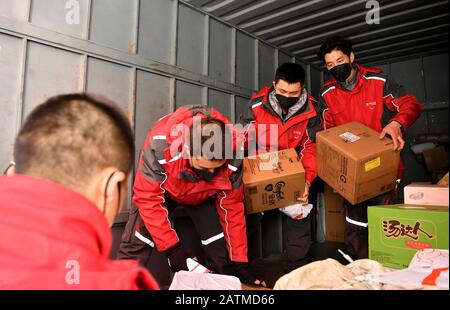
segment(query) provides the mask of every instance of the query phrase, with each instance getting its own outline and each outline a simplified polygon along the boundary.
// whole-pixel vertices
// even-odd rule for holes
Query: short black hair
[[[126,173],[131,171],[135,149],[132,129],[126,115],[110,100],[87,94],[67,94],[53,97],[36,107],[26,119],[15,141],[14,150],[14,157],[16,164],[16,173],[30,175],[53,181],[73,189],[83,189],[95,174],[105,168],[112,166]]]
[[[346,55],[350,57],[351,53],[353,52],[352,45],[351,41],[347,39],[337,36],[335,36],[326,39],[319,49],[317,56],[319,60],[324,61],[325,59],[325,55],[333,51],[334,50],[340,50]]]
[[[306,74],[305,71],[302,66],[296,63],[287,62],[280,65],[276,71],[275,78],[275,83],[277,83],[281,80],[283,80],[291,84],[299,83],[299,82],[303,85],[305,81]]]

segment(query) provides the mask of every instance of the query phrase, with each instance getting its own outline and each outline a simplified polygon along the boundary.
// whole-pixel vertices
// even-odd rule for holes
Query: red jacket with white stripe
[[[321,100],[324,104],[323,111],[324,127],[329,128],[347,123],[353,121],[357,121],[379,132],[390,122],[395,121],[401,124],[403,131],[410,127],[420,116],[423,111],[423,107],[417,98],[407,93],[404,88],[388,77],[382,74],[384,70],[357,65],[358,73],[356,83],[352,91],[349,91],[340,87],[336,80],[330,80],[324,84],[324,88],[321,93]],[[403,174],[400,166],[399,173],[399,177]]]
[[[404,88],[388,77],[382,74],[384,70],[373,68],[367,68],[357,64],[357,67],[359,72],[356,83],[352,91],[341,88],[335,80],[328,81],[324,85],[324,89],[321,93],[321,97],[325,102],[328,108],[324,111],[325,127],[329,128],[347,123],[353,121],[357,121],[379,132],[388,122],[396,121],[401,124],[404,131],[408,128],[416,121],[423,111],[423,108],[417,98],[405,92]],[[384,113],[389,111],[394,112],[394,116],[388,120],[383,119]],[[389,109],[386,112],[384,108]]]
[[[231,123],[224,116],[214,109],[206,106],[185,106],[159,120],[154,127],[149,131],[142,148],[139,165],[135,176],[133,203],[137,205],[140,215],[158,250],[165,251],[178,243],[179,239],[168,218],[168,211],[164,204],[164,196],[168,195],[173,200],[187,206],[195,206],[205,201],[211,197],[216,195],[216,205],[227,246],[230,259],[235,262],[248,262],[246,228],[244,213],[242,175],[242,160],[230,160],[216,172],[212,180],[208,182],[198,177],[196,173],[191,169],[188,158],[182,151],[182,143],[174,147],[180,140],[180,135],[172,136],[175,132],[171,130],[177,125],[192,126],[194,115],[203,117],[207,115],[223,121],[226,125]]]
[[[270,146],[271,125],[277,126],[278,134],[276,138],[278,138],[278,150],[293,148],[297,150],[302,163],[305,169],[305,177],[311,184],[317,175],[316,160],[316,147],[315,142],[316,132],[321,129],[319,106],[318,101],[308,93],[307,101],[301,109],[291,117],[284,121],[281,118],[272,108],[269,101],[269,95],[274,89],[270,87],[266,86],[258,92],[253,94],[248,107],[244,113],[240,118],[240,122],[246,126],[253,124],[247,132],[247,139],[256,139],[259,144],[262,140],[266,140],[266,146]]]
[[[29,176],[17,174],[13,176],[0,176],[0,289],[65,290],[120,290],[143,289],[159,289],[158,285],[146,269],[139,267],[137,261],[129,260],[109,260],[112,241],[112,234],[105,217],[94,204],[81,195],[58,184]]]

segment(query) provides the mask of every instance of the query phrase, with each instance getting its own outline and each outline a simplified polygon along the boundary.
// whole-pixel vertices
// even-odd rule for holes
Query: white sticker
[[[360,140],[360,137],[351,133],[352,132],[346,132],[340,135],[341,140],[342,139],[346,142],[352,143],[357,141]]]

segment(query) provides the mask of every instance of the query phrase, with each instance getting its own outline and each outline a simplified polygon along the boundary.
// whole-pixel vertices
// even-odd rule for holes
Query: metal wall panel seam
[[[210,17],[206,14],[204,21],[204,44],[203,49],[204,47],[203,62],[203,66],[202,73],[207,76],[209,76],[210,72],[210,67],[209,63],[210,55],[210,37],[209,39],[210,33]],[[214,80],[216,80],[215,77]]]
[[[202,105],[208,105],[209,107],[209,94],[210,88],[206,86],[202,88]]]
[[[170,102],[169,101],[170,107],[169,109],[170,113],[171,113],[175,111],[176,109],[176,83],[177,79],[173,78],[171,78],[169,84],[170,94],[169,98]]]
[[[22,119],[23,115],[24,103],[25,81],[27,58],[28,40],[26,39],[22,39],[22,57],[20,67],[19,84],[18,91],[19,89],[18,99],[16,119],[17,119],[16,123],[15,134],[17,135],[19,132],[23,121]]]
[[[234,125],[236,122],[236,95],[232,94],[231,95],[230,102],[231,106],[230,113],[230,120]]]
[[[176,66],[177,62],[178,34],[178,29],[179,25],[178,21],[179,9],[179,4],[178,0],[174,0],[173,15],[172,36],[171,49],[170,54],[171,52],[170,59],[170,65],[175,66]]]
[[[82,60],[81,67],[80,69],[82,74],[80,76],[81,81],[80,82],[81,86],[80,88],[82,92],[86,92],[87,88],[87,80],[88,62],[88,56],[85,54],[82,55]]]
[[[429,102],[428,97],[427,89],[426,85],[426,79],[424,67],[424,56],[420,57],[421,71],[421,75],[424,87],[424,94],[425,102]]]
[[[230,76],[231,74],[230,80],[233,85],[237,84],[236,83],[236,75],[237,69],[236,71],[237,55],[237,31],[235,27],[231,28],[231,54],[232,52],[231,59],[231,64]]]
[[[90,28],[91,22],[92,4],[92,0],[88,0],[87,7],[87,11],[84,28],[82,34],[82,39],[87,40],[89,40]]]
[[[129,50],[130,53],[137,54],[139,41],[139,22],[140,14],[139,16],[140,8],[140,0],[136,0],[135,3],[134,22],[134,26],[132,29],[133,46],[131,51]]]
[[[136,54],[131,54],[112,48],[98,45],[92,42],[69,36],[50,30],[41,28],[27,23],[23,23],[2,17],[0,17],[0,32],[27,39],[39,43],[77,53],[83,54],[110,62],[140,69],[147,72],[159,74],[170,78],[174,76],[181,80],[203,86],[207,86],[222,91],[235,93],[244,96],[248,96],[254,90],[248,89],[222,81],[218,81],[203,75],[170,65],[161,63],[148,59],[142,57]]]
[[[27,22],[30,22],[31,10],[31,1],[33,0],[25,0],[27,1],[26,4],[25,9],[26,7],[25,15],[25,19],[23,19]]]
[[[274,53],[274,64],[275,68],[278,68],[279,64],[279,49],[277,48],[275,48]]]
[[[311,80],[311,69],[309,63],[306,68],[306,80],[307,88],[308,88],[307,90],[312,93]],[[312,94],[314,98],[316,95],[316,94]]]

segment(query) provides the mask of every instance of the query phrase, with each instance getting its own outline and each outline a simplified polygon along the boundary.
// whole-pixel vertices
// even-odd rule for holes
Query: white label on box
[[[360,140],[360,137],[350,132],[346,132],[340,135],[341,140],[342,139],[346,142],[352,143],[357,141]]]
[[[259,155],[260,162],[259,160],[259,170],[262,171],[269,171],[274,169],[279,166],[278,165],[279,160],[278,157],[278,153],[267,153]]]

